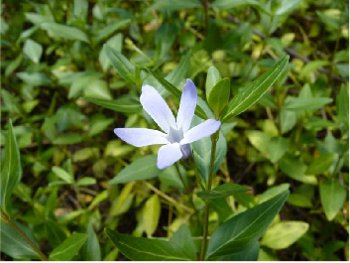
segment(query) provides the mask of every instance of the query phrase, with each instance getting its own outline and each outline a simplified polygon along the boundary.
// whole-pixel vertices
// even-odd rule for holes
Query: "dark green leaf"
[[[208,95],[207,98],[208,104],[212,110],[216,113],[216,116],[220,116],[219,115],[226,105],[229,100],[230,94],[230,80],[227,78],[225,78],[220,81],[210,90]]]
[[[213,234],[209,242],[207,254],[206,256],[207,260],[214,260],[219,257],[226,256],[236,252],[239,252],[246,249],[258,240],[263,234],[274,218],[278,213],[287,199],[289,194],[289,191],[285,191],[269,200],[253,208],[247,210],[228,220],[217,229]]]
[[[177,249],[187,256],[187,257],[193,259],[191,260],[196,260],[196,248],[194,242],[193,242],[191,233],[189,228],[187,224],[183,224],[174,234],[170,241],[171,244]]]
[[[226,197],[235,194],[233,193],[238,193],[245,192],[249,191],[249,188],[245,186],[240,185],[231,183],[225,183],[213,189],[209,192],[199,192],[198,195],[200,197],[203,199],[213,199]]]
[[[122,253],[131,260],[136,261],[183,261],[194,260],[186,255],[180,250],[176,248],[169,242],[164,240],[156,239],[151,239],[138,237],[134,237],[129,235],[121,234],[115,231],[109,230],[111,229],[106,229],[106,233],[120,251]]]
[[[6,210],[8,203],[9,205],[10,197],[12,192],[16,186],[20,181],[22,173],[21,163],[20,158],[20,154],[17,143],[16,138],[13,131],[12,121],[10,119],[7,135],[3,158],[1,162],[1,175],[0,179],[1,185],[1,191],[0,198],[1,207]]]
[[[308,168],[306,172],[307,174],[311,174],[315,175],[320,174],[328,170],[337,158],[336,159],[336,154],[332,153],[324,153],[319,156],[319,157],[314,159]]]
[[[257,102],[282,75],[286,68],[289,60],[289,56],[285,55],[281,60],[277,62],[273,68],[256,79],[252,83],[245,87],[241,88],[236,96],[229,102],[227,112],[223,118],[223,122],[224,121],[243,112]]]
[[[131,97],[124,97],[114,100],[110,100],[94,98],[87,97],[86,100],[90,102],[100,106],[117,112],[130,113],[135,113],[140,111],[141,110],[141,106],[139,102],[135,99]]]

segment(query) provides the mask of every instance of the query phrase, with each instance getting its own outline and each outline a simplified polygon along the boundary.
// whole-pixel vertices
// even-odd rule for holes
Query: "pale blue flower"
[[[141,147],[150,145],[165,144],[159,148],[157,162],[158,169],[164,169],[170,166],[180,159],[188,157],[191,152],[189,144],[196,141],[209,136],[217,131],[221,125],[220,121],[213,119],[209,119],[190,129],[191,122],[194,114],[197,98],[196,88],[192,81],[188,79],[185,84],[182,92],[178,114],[176,120],[170,109],[164,100],[160,95],[156,89],[149,85],[143,85],[140,101],[144,109],[164,132],[145,128],[115,128],[114,132],[119,138],[128,143],[137,147]]]

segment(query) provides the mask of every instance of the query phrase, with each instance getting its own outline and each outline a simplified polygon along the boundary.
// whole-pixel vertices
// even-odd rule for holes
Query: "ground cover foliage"
[[[246,1],[232,0],[201,1],[197,0],[153,0],[147,1],[67,0],[29,1],[1,1],[1,259],[98,260],[196,260],[200,252],[205,204],[209,206],[209,243],[206,255],[207,260],[348,260],[348,5],[345,1],[279,0]],[[186,78],[191,78],[197,87],[199,99],[193,124],[205,117],[221,116],[223,121],[216,149],[215,167],[217,171],[211,192],[202,191],[201,185],[208,179],[211,141],[207,138],[192,144],[192,157],[164,170],[156,168],[157,146],[136,148],[121,141],[113,133],[114,127],[135,127],[156,128],[155,124],[142,109],[139,100],[142,83],[150,84],[158,90],[175,112],[178,107],[180,93]]]

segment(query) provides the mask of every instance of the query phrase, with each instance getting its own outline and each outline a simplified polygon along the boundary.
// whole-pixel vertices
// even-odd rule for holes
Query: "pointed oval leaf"
[[[79,251],[86,241],[87,239],[87,234],[81,233],[75,233],[70,236],[60,245],[54,249],[51,253],[49,257],[49,260],[62,261],[67,261],[72,260],[74,256],[78,254]]]
[[[252,83],[245,87],[240,89],[237,95],[229,102],[227,112],[223,118],[223,122],[234,116],[238,115],[246,110],[262,98],[262,97],[269,89],[280,77],[288,65],[289,57],[290,56],[286,55],[278,62],[275,65],[272,69],[265,73],[260,76],[252,82]]]
[[[131,260],[136,261],[183,261],[194,260],[187,256],[178,249],[173,246],[170,242],[164,240],[156,239],[151,239],[139,237],[136,237],[116,232],[106,228],[106,235],[110,238],[120,251],[122,253]]]
[[[261,237],[274,218],[278,213],[287,199],[290,191],[285,191],[269,200],[257,206],[247,210],[228,220],[219,227],[213,234],[209,242],[208,249],[206,256],[207,260],[214,260],[219,257],[225,256],[245,249]]]

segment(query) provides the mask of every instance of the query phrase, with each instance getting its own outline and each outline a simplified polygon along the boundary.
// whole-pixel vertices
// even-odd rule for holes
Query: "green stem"
[[[23,239],[28,245],[32,247],[32,248],[39,256],[42,261],[48,261],[48,259],[44,253],[38,248],[26,234],[15,224],[7,213],[1,209],[0,212],[1,218],[3,219],[4,223],[9,224]]]
[[[211,191],[212,183],[215,171],[214,170],[215,156],[216,150],[216,146],[219,134],[219,131],[218,131],[211,136],[211,148],[210,163],[209,176],[207,184],[207,188],[206,191],[209,192]],[[208,203],[206,203],[205,208],[204,218],[203,231],[203,237],[202,241],[200,257],[199,260],[203,261],[205,258],[206,251],[207,245],[209,221],[209,207]]]
[[[180,169],[180,167],[178,163],[175,164],[175,165],[178,176],[180,179],[183,185],[184,189],[185,190],[187,186],[187,185],[183,177],[182,176]]]

